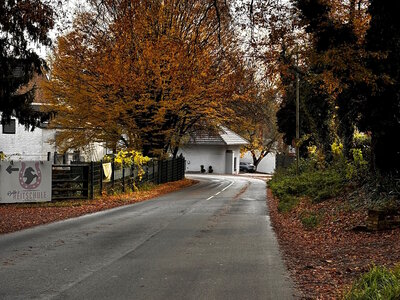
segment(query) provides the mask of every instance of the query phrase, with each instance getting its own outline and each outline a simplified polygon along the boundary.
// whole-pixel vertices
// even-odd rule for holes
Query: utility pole
[[[299,172],[299,141],[300,137],[299,128],[299,89],[300,81],[299,74],[298,53],[298,49],[296,52],[296,174],[300,173]]]

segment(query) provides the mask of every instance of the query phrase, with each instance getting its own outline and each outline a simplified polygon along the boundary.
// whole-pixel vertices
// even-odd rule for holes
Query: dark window
[[[3,134],[15,134],[16,132],[16,120],[14,119],[15,120],[10,120],[10,122],[6,124],[2,125],[3,131],[2,129]]]
[[[78,150],[76,151],[74,151],[73,154],[73,160],[74,162],[78,162],[82,161],[80,159],[80,151]]]

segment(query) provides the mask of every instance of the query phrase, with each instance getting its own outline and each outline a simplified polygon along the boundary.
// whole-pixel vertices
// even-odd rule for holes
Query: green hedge
[[[293,197],[301,197],[303,196],[311,198],[313,202],[320,202],[326,199],[339,195],[343,189],[346,182],[346,178],[341,171],[336,168],[333,167],[322,170],[308,170],[304,171],[297,176],[290,170],[277,173],[269,183],[269,185],[274,195],[280,199],[280,201],[294,203]]]

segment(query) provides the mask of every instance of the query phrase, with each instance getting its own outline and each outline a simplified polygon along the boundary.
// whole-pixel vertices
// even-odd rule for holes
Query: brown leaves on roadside
[[[123,194],[110,196],[104,196],[91,200],[67,200],[48,203],[26,204],[8,204],[0,205],[0,234],[17,231],[23,229],[60,220],[76,217],[86,214],[104,210],[119,206],[131,204],[143,201],[190,186],[197,182],[193,180],[185,179],[183,180],[159,185],[148,191],[140,191],[127,194]]]
[[[269,190],[267,199],[273,227],[286,260],[287,266],[293,277],[302,298],[307,299],[338,299],[345,288],[363,273],[367,271],[372,264],[392,266],[400,261],[400,245],[398,241],[400,229],[376,232],[361,232],[352,230],[355,226],[364,224],[367,214],[366,209],[353,210],[346,201],[339,199],[334,199],[318,204],[311,204],[304,199],[293,211],[282,214],[277,211],[278,200],[274,198]],[[320,223],[314,230],[305,230],[299,218],[305,212],[312,211],[320,216]]]

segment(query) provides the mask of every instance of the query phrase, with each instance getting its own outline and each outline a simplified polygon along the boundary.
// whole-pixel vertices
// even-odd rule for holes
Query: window
[[[5,124],[2,125],[2,130],[3,134],[15,134],[16,132],[16,121],[15,119],[11,119],[9,123]]]

